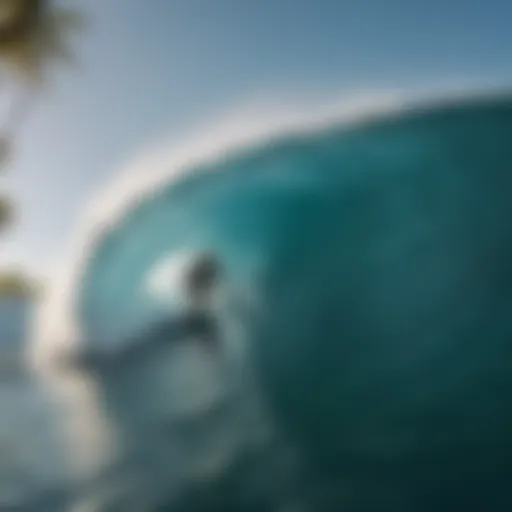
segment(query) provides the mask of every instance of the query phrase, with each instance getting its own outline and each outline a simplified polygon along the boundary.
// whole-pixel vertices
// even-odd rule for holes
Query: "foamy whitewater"
[[[276,107],[270,117],[257,108],[206,130],[206,135],[138,163],[95,202],[61,275],[57,277],[38,315],[28,356],[32,370],[58,422],[51,430],[61,443],[54,450],[51,488],[65,491],[52,495],[51,510],[94,511],[255,511],[422,511],[484,510],[492,498],[494,510],[508,510],[509,445],[511,385],[507,306],[512,282],[512,233],[504,221],[510,212],[512,105],[508,97],[465,93],[430,101],[401,94],[374,95],[339,106],[291,111]],[[209,296],[198,308],[186,279],[205,253],[214,256],[222,271]],[[182,320],[192,312],[215,323],[187,331]],[[205,350],[205,339],[216,342],[214,351]]]

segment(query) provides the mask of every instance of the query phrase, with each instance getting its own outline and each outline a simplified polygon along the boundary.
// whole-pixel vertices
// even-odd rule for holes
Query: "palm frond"
[[[0,60],[6,67],[10,71],[21,80],[31,83],[39,83],[43,81],[43,62],[40,55],[40,50],[37,45],[30,41],[21,41],[18,43],[13,43],[4,45],[0,45]]]
[[[42,16],[48,9],[48,0],[3,0],[0,12],[0,42],[8,42],[15,41],[28,36],[39,24]]]
[[[5,230],[11,223],[13,219],[13,205],[12,200],[5,196],[0,196],[0,231]]]
[[[39,17],[37,25],[34,25],[30,31],[19,33],[19,38],[4,39],[0,38],[0,60],[20,78],[33,84],[40,84],[44,81],[46,69],[53,63],[62,63],[76,68],[77,62],[69,41],[70,36],[85,27],[85,18],[82,13],[73,9],[59,8],[61,9],[48,9],[42,12]]]
[[[9,117],[3,129],[2,140],[10,140],[20,123],[20,119],[25,118],[26,105],[31,103],[31,97],[45,85],[48,72],[52,64],[63,64],[70,67],[77,67],[77,62],[70,41],[72,35],[84,29],[87,20],[81,12],[74,9],[50,6],[49,0],[0,0],[0,62],[12,76],[28,93],[23,95],[21,102],[16,97],[11,102],[20,104],[19,108],[15,105],[11,108]],[[0,165],[5,164],[6,160],[0,149]]]

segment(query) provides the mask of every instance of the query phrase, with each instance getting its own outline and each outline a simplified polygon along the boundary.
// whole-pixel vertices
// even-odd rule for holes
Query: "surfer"
[[[219,349],[218,328],[216,318],[214,301],[215,297],[213,296],[221,274],[220,266],[217,260],[211,255],[205,254],[199,257],[193,264],[185,278],[185,291],[188,301],[188,306],[181,321],[183,330],[187,335],[192,337],[196,340],[209,351],[215,352]]]
[[[220,265],[212,255],[204,254],[195,259],[186,271],[184,278],[183,297],[184,309],[179,315],[170,317],[155,325],[151,325],[149,329],[143,333],[138,332],[130,339],[116,347],[112,347],[108,342],[87,345],[75,353],[67,354],[61,362],[61,366],[73,368],[80,367],[92,371],[104,369],[112,364],[118,365],[129,360],[137,360],[149,351],[157,349],[158,345],[165,345],[169,343],[197,343],[211,355],[216,355],[220,349],[219,324],[215,310],[216,303],[215,291],[221,275]]]

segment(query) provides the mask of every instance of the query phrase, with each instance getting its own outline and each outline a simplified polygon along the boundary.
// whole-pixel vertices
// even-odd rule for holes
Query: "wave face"
[[[512,231],[509,220],[512,213],[512,98],[502,97],[413,109],[350,126],[335,124],[325,130],[286,136],[205,163],[131,207],[93,248],[73,294],[82,350],[111,362],[93,363],[94,388],[85,407],[106,418],[120,448],[103,466],[114,481],[130,481],[116,500],[141,498],[147,510],[162,505],[166,511],[207,510],[278,512],[291,505],[299,510],[396,511],[511,510],[512,500],[509,485],[512,474],[512,344]],[[184,263],[203,253],[213,254],[224,270],[213,309],[219,328],[219,350],[208,357],[193,336],[175,334],[176,322],[187,308],[183,287]],[[72,429],[72,441],[78,442],[79,433]]]

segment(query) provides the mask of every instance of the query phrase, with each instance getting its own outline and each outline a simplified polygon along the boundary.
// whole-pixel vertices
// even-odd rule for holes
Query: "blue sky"
[[[88,31],[74,39],[81,68],[55,72],[45,94],[23,130],[16,165],[0,186],[11,190],[19,204],[20,218],[15,230],[0,243],[0,263],[18,262],[40,273],[51,267],[67,242],[85,202],[113,172],[156,139],[177,137],[203,121],[219,115],[231,106],[262,95],[286,98],[291,91],[296,96],[339,96],[360,88],[377,91],[390,88],[413,89],[429,84],[469,83],[506,85],[512,83],[512,2],[505,0],[431,0],[427,2],[398,0],[90,0],[85,2],[61,1],[70,5],[82,5],[90,19]]]

